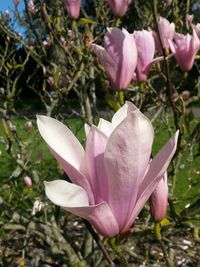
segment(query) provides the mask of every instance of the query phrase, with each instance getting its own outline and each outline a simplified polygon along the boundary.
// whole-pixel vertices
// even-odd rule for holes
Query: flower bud
[[[26,130],[30,132],[32,129],[32,123],[33,122],[30,121],[26,122],[25,127]]]
[[[66,0],[64,1],[65,5],[68,15],[71,19],[78,19],[78,18],[80,14],[80,12],[81,0]]]
[[[150,211],[153,219],[157,222],[161,221],[166,217],[168,202],[168,191],[167,176],[167,172],[165,172],[164,177],[161,179],[156,188],[153,192],[150,198]]]
[[[127,11],[129,4],[133,1],[131,0],[119,0],[121,1],[115,0],[107,0],[107,2],[112,11],[115,16],[120,17],[124,16]]]
[[[20,0],[13,0],[13,1],[16,7],[17,5],[18,7],[18,5],[20,2]]]
[[[24,183],[25,183],[27,187],[31,188],[32,186],[32,181],[30,177],[29,176],[25,176],[24,179]]]

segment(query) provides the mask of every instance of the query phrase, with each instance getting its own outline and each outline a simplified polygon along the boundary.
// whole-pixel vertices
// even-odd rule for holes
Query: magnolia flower
[[[28,3],[28,5],[27,5],[29,13],[33,15],[36,13],[35,5],[33,1],[34,0],[30,0]]]
[[[187,34],[185,35],[176,33],[174,38],[174,42],[171,42],[170,40],[170,48],[175,57],[176,60],[179,66],[183,71],[187,71],[191,70],[192,67],[194,62],[195,56],[197,53],[200,47],[200,41],[194,29],[193,31],[193,35]]]
[[[163,176],[176,149],[176,145],[178,136],[178,131],[160,151],[153,160],[150,161],[151,149],[154,135],[153,128],[150,121],[130,102],[126,102],[124,106],[118,110],[113,117],[111,123],[101,118],[98,127],[86,125],[85,129],[86,135],[86,147],[85,151],[79,142],[69,129],[60,122],[52,118],[44,116],[38,116],[37,122],[40,133],[46,142],[52,153],[58,161],[73,183],[62,180],[57,180],[50,182],[45,182],[45,189],[47,197],[55,204],[60,206],[64,209],[89,221],[95,228],[100,233],[105,236],[110,237],[127,232],[130,228],[146,202]]]
[[[27,121],[25,125],[25,129],[30,132],[31,131],[33,126],[32,125],[32,121]]]
[[[124,16],[127,11],[129,4],[133,1],[131,0],[107,0],[107,2],[111,9],[114,15],[120,17]]]
[[[20,2],[20,0],[13,0],[14,4],[17,6]]]
[[[172,2],[172,0],[164,0],[165,4],[168,6],[170,6]]]
[[[32,186],[32,181],[30,177],[29,176],[25,176],[24,179],[24,183],[25,183],[27,187],[31,188]]]
[[[196,33],[200,40],[200,23],[195,24],[197,25],[192,24],[192,28],[194,29]]]
[[[156,222],[162,221],[165,217],[167,212],[168,200],[168,192],[167,175],[167,171],[159,182],[156,188],[150,198],[150,209],[152,217]]]
[[[155,50],[155,45],[153,37],[151,32],[144,30],[140,31],[135,31],[134,34],[136,44],[138,53],[138,56],[136,70],[136,79],[139,81],[146,81],[148,77],[149,72],[152,65],[155,61],[154,59],[153,61]]]
[[[133,34],[128,33],[125,29],[121,30],[117,28],[108,28],[108,32],[104,35],[104,48],[96,44],[92,44],[92,49],[97,56],[99,60],[104,67],[113,87],[118,90],[121,89],[127,89],[131,81],[136,68],[137,60],[137,50]]]
[[[78,18],[80,14],[81,0],[66,0],[64,1],[65,5],[68,15],[71,19],[76,19]]]
[[[170,39],[172,42],[175,32],[175,24],[173,23],[171,23],[166,19],[162,17],[159,17],[158,24],[159,31],[160,35],[160,40],[161,38],[163,48],[169,48],[169,43]],[[158,35],[156,32],[153,32],[153,36],[155,41],[156,48],[158,51],[161,56],[162,54],[162,49]]]
[[[10,21],[8,20],[10,20],[10,15],[9,10],[6,10],[5,13],[6,20]]]

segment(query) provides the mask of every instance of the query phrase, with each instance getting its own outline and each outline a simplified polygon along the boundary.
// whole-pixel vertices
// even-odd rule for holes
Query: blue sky
[[[14,2],[13,4],[13,0],[0,0],[0,11],[5,12],[5,10],[14,9],[15,7]],[[23,10],[24,6],[24,2],[25,1],[21,0],[18,6],[18,10],[21,11]]]

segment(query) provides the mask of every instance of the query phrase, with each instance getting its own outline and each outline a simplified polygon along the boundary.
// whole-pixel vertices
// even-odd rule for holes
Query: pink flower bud
[[[25,127],[26,130],[30,132],[32,129],[32,123],[33,122],[30,121],[26,122]]]
[[[6,10],[5,13],[6,20],[8,20],[9,22],[10,18],[10,14],[8,10]]]
[[[97,56],[99,60],[104,67],[113,87],[117,90],[123,89],[124,91],[128,87],[133,77],[135,70],[137,62],[137,50],[133,34],[131,34],[124,29],[121,30],[117,28],[108,28],[108,32],[104,35],[104,48],[96,44],[92,44],[92,50]]]
[[[51,41],[49,37],[49,36],[43,41],[43,45],[46,47],[49,47],[51,43]]]
[[[31,188],[32,186],[32,181],[30,177],[29,176],[25,176],[24,179],[24,183],[25,183],[27,187]]]
[[[164,177],[161,179],[156,188],[152,194],[150,198],[150,209],[152,217],[154,220],[154,221],[158,222],[162,220],[166,217],[168,202],[168,191],[167,176],[167,172],[165,172]]]
[[[190,26],[191,24],[192,26],[192,22],[194,17],[193,15],[187,15],[186,19]]]
[[[160,36],[162,42],[163,48],[169,48],[169,43],[170,39],[172,42],[175,32],[175,27],[174,23],[171,23],[166,19],[162,17],[160,17],[158,21],[158,24]],[[158,33],[154,32],[153,35],[155,42],[156,48],[160,55],[162,55],[162,48],[160,43],[160,39],[159,38]]]
[[[62,35],[60,38],[60,41],[63,46],[66,46],[66,41],[64,37]]]
[[[176,33],[174,38],[174,42],[170,41],[170,48],[178,64],[182,71],[190,71],[193,66],[193,62],[194,64],[195,57],[200,47],[200,41],[194,29],[193,31],[193,35],[187,34],[185,35]]]
[[[140,31],[135,31],[134,34],[136,44],[138,53],[138,56],[136,70],[136,80],[141,81],[146,81],[148,77],[149,72],[151,67],[154,62],[153,58],[154,58],[155,49],[155,45],[153,37],[151,32],[144,30]]]
[[[48,84],[51,86],[55,85],[54,84],[54,79],[51,75],[47,80]]]
[[[172,0],[164,0],[165,4],[168,6],[170,6],[172,2]]]
[[[133,1],[131,0],[107,0],[107,2],[112,11],[115,16],[120,17],[124,16],[127,11],[129,4]]]
[[[36,12],[35,5],[33,1],[34,0],[30,0],[28,3],[28,10],[30,14],[34,15]]]
[[[20,2],[20,0],[13,0],[14,4],[17,6]]]
[[[11,132],[16,133],[17,129],[16,125],[13,125],[11,122],[9,126]]]
[[[71,19],[77,19],[79,17],[80,13],[81,0],[66,0],[64,1],[65,5],[68,15]]]
[[[199,39],[200,39],[200,23],[195,24],[197,25],[192,24],[192,27],[195,31]]]
[[[184,90],[182,93],[182,97],[184,101],[188,100],[190,96],[190,92],[188,90]]]

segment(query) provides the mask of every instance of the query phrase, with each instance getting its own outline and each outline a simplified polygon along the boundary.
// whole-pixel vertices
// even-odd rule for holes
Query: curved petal
[[[52,153],[61,165],[67,174],[74,183],[83,187],[87,191],[90,196],[90,201],[92,201],[92,192],[86,177],[85,158],[85,153],[82,146],[70,130],[60,122],[52,118],[45,116],[39,115],[41,116],[37,116],[37,123],[40,134],[48,145]]]
[[[126,232],[133,223],[135,219],[138,215],[153,192],[166,171],[174,154],[175,153],[177,144],[179,131],[177,131],[174,136],[173,135],[170,139],[151,162],[148,170],[139,189],[136,204],[133,210],[130,218],[123,230],[123,232]]]
[[[112,119],[112,124],[115,128],[116,127],[127,117],[128,113],[132,112],[133,111],[137,110],[137,107],[135,105],[128,101],[126,101],[126,102],[114,115]]]
[[[56,180],[49,182],[45,181],[44,183],[46,196],[56,205],[64,207],[67,205],[69,207],[73,207],[88,206],[89,204],[88,196],[86,191],[81,187],[77,185],[68,182],[64,180]]]
[[[149,162],[153,137],[153,128],[150,122],[139,110],[132,111],[113,132],[108,141],[105,153],[105,163],[106,169],[109,179],[109,198],[108,202],[114,213],[119,225],[120,229],[125,225],[135,204],[138,190]]]
[[[90,129],[87,140],[86,145],[86,163],[90,178],[90,182],[94,196],[95,201],[95,205],[103,201],[107,201],[108,195],[108,180],[104,164],[104,154],[108,138],[108,137],[97,128],[93,126]]]
[[[90,129],[91,126],[89,124],[85,123],[84,126],[84,128],[86,139],[89,133]]]
[[[113,237],[119,233],[119,229],[115,218],[110,208],[107,203],[103,202],[98,205],[89,206],[88,202],[88,198],[87,194],[85,190],[79,186],[69,183],[63,180],[58,180],[51,182],[45,182],[45,189],[47,197],[55,204],[61,206],[66,210],[89,221],[92,225],[93,224],[96,230],[103,235],[109,237]]]
[[[117,67],[111,56],[108,54],[104,48],[98,45],[94,44],[92,44],[91,47],[92,47],[92,51],[95,53],[98,58],[98,59],[102,65],[103,65],[108,76],[111,81],[111,82],[115,81],[116,77],[116,73]]]
[[[102,132],[103,132],[108,138],[114,129],[113,124],[108,121],[101,118],[100,119],[98,125],[98,129]]]

